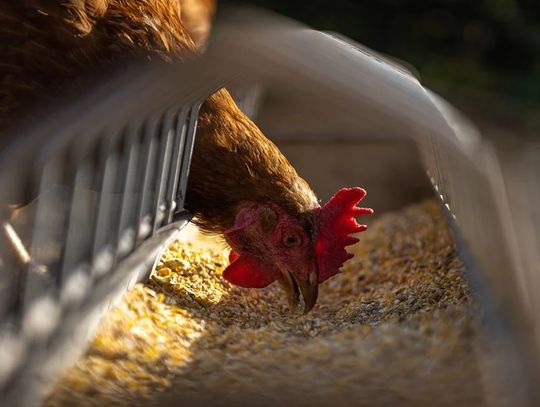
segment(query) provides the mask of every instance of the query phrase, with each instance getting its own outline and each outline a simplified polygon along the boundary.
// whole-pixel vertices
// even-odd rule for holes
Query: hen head
[[[248,288],[262,288],[277,280],[281,283],[293,308],[300,303],[300,293],[304,300],[304,313],[310,312],[317,300],[319,284],[337,273],[344,262],[354,256],[346,252],[345,247],[359,241],[349,234],[365,231],[367,226],[356,223],[355,217],[373,213],[372,209],[356,207],[357,203],[367,194],[362,188],[344,188],[339,191],[322,207],[315,208],[301,219],[288,213],[277,204],[271,203],[245,202],[238,210],[233,227],[225,232],[225,236],[232,249],[230,256],[230,264],[224,271],[223,278],[236,285]]]

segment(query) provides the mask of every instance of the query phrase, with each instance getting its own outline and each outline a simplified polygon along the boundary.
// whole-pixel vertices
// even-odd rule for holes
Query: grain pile
[[[479,370],[473,349],[476,338],[476,322],[462,265],[457,255],[443,215],[436,203],[429,201],[379,217],[362,237],[360,244],[349,248],[356,254],[340,275],[322,284],[318,303],[309,315],[290,314],[283,294],[277,284],[261,290],[247,290],[231,286],[219,276],[226,263],[226,254],[217,243],[212,251],[174,243],[164,256],[149,283],[137,286],[105,320],[85,357],[58,383],[46,406],[161,405],[237,405],[241,401],[253,405],[339,405],[392,406],[399,405],[478,406],[483,404]]]

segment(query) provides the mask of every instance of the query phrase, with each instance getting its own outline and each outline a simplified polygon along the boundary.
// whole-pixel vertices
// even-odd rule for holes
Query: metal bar
[[[116,176],[119,166],[118,152],[112,146],[112,141],[115,135],[109,134],[103,136],[100,154],[101,158],[100,168],[102,166],[101,178],[97,189],[99,196],[99,201],[93,241],[92,260],[92,277],[100,277],[111,269],[114,263],[114,250],[111,244],[111,222],[113,222],[113,196],[115,185]]]
[[[181,171],[181,166],[183,154],[185,139],[187,131],[187,122],[188,108],[182,108],[177,116],[174,130],[175,134],[174,138],[173,155],[171,161],[171,171],[168,179],[167,194],[166,200],[169,204],[166,222],[167,224],[172,222],[174,213],[177,206],[177,203],[175,199],[177,192]]]
[[[181,172],[181,176],[179,181],[179,185],[177,193],[176,204],[177,211],[178,211],[184,208],[185,196],[187,185],[191,160],[196,134],[196,130],[199,110],[202,103],[197,103],[192,106],[189,114],[187,131],[186,135],[186,139],[182,156]]]
[[[142,147],[141,142],[142,124],[138,123],[136,125],[130,126],[127,131],[127,147],[128,161],[126,170],[124,187],[122,193],[122,198],[119,227],[117,232],[118,236],[117,249],[119,258],[121,259],[133,251],[135,247],[137,230],[137,222],[138,198],[141,194],[137,190],[138,172],[140,169],[138,166],[141,159],[141,151]]]
[[[154,217],[152,233],[155,233],[157,229],[161,226],[166,217],[167,209],[167,203],[165,199],[167,182],[170,171],[172,149],[174,132],[174,112],[169,110],[162,119],[160,139],[161,146],[159,156],[157,163],[156,184],[157,190],[155,191],[154,198],[153,209]]]
[[[28,204],[38,193],[41,179],[35,176],[42,173],[30,165],[11,174],[7,171],[2,172],[0,179],[0,189],[2,193],[0,200],[0,218],[2,222],[2,233],[0,233],[0,325],[18,323],[21,315],[28,268],[31,263],[30,248],[31,240],[21,238],[19,227],[13,223],[18,221],[23,207],[28,208]],[[8,228],[18,229],[13,231],[21,242],[23,251],[27,251],[28,261],[23,261],[20,255],[14,252],[13,241],[8,235]],[[35,210],[26,210],[26,213],[33,212],[31,218],[35,218]]]
[[[27,309],[36,298],[49,294],[55,294],[61,281],[60,274],[61,257],[64,243],[62,239],[65,234],[65,198],[70,199],[70,195],[63,183],[65,165],[62,161],[66,156],[61,155],[50,158],[43,166],[36,166],[36,175],[40,174],[39,194],[35,201],[36,209],[31,233],[30,256],[34,263],[42,264],[47,266],[39,271],[30,266],[26,270],[22,303],[23,308]]]
[[[150,212],[151,201],[154,187],[153,182],[156,163],[155,160],[157,153],[157,140],[156,134],[158,130],[158,119],[152,118],[146,122],[144,131],[145,133],[145,147],[143,153],[144,166],[143,167],[141,197],[138,212],[137,237],[137,245],[150,236],[152,231],[152,216]]]
[[[118,250],[121,233],[121,222],[123,205],[126,199],[125,194],[128,180],[127,178],[128,168],[130,164],[130,154],[131,140],[134,134],[126,128],[122,133],[121,139],[119,140],[118,155],[119,163],[116,174],[114,176],[115,183],[113,193],[111,198],[112,202],[111,212],[112,216],[110,223],[110,245],[112,249],[114,258],[112,268],[116,267],[118,260]]]
[[[96,218],[97,206],[97,193],[92,191],[93,176],[95,168],[95,164],[91,159],[87,158],[80,165],[76,171],[74,186],[74,194],[70,212],[69,227],[66,235],[62,269],[62,279],[66,281],[75,268],[82,263],[90,263],[90,258],[92,247],[93,228],[91,222]]]

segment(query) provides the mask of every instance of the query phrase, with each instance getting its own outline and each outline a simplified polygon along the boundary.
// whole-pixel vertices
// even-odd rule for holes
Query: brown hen
[[[306,312],[312,308],[317,298],[318,284],[335,274],[348,257],[344,247],[357,241],[347,235],[366,229],[354,221],[355,217],[372,211],[354,206],[366,193],[359,188],[341,190],[324,208],[320,207],[314,193],[272,142],[267,139],[252,121],[239,110],[226,90],[222,90],[208,98],[201,108],[187,192],[186,207],[196,215],[196,222],[205,232],[222,234],[232,248],[231,265],[224,271],[224,277],[235,284],[246,287],[263,287],[277,280],[283,285],[293,306],[299,302],[299,294],[303,294]],[[37,96],[46,99],[55,97],[49,91],[88,75],[100,65],[136,56],[167,61],[196,57],[207,38],[214,9],[213,0],[18,0],[1,0],[0,5],[0,39],[2,58],[0,66],[0,126],[4,126]]]

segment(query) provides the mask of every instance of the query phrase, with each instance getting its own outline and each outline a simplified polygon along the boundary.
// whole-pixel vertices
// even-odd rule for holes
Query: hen
[[[201,108],[187,192],[186,207],[195,214],[195,221],[203,231],[223,235],[231,248],[231,263],[224,272],[224,278],[239,286],[257,288],[266,286],[277,280],[284,287],[291,305],[296,306],[303,295],[305,313],[313,307],[317,299],[319,284],[339,272],[339,268],[350,256],[344,248],[358,240],[349,234],[365,230],[366,226],[355,223],[356,216],[373,213],[371,209],[355,207],[365,194],[362,188],[341,189],[325,206],[320,207],[314,193],[281,153],[237,107],[226,90],[221,90],[208,98]],[[0,2],[0,41],[3,61],[0,67],[0,125],[4,125],[36,95],[49,96],[47,91],[88,73],[100,64],[140,55],[150,59],[172,60],[196,57],[207,36],[214,7],[212,0],[20,0],[16,2],[5,0]]]

